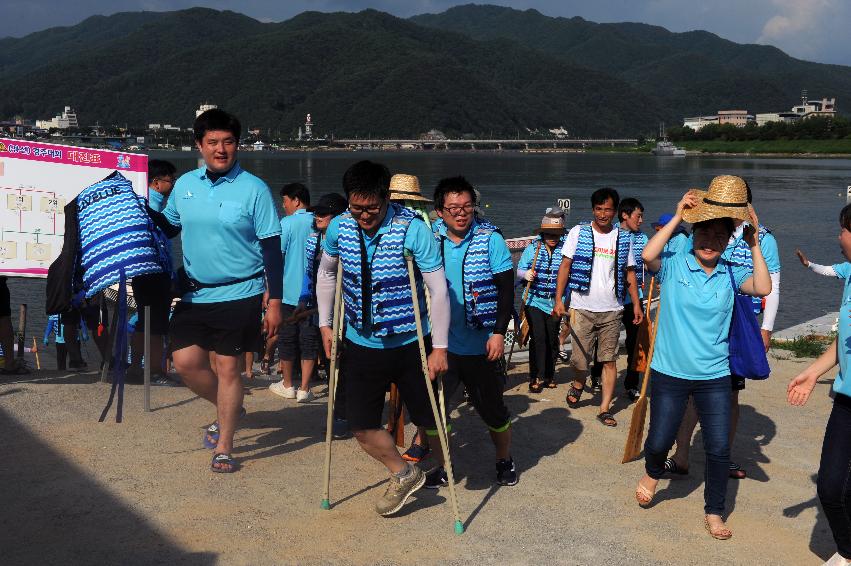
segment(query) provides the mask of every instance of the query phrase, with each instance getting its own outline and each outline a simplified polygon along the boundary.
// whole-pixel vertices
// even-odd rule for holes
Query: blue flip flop
[[[206,427],[202,441],[204,448],[213,449],[217,446],[220,434],[218,421],[215,421]],[[242,407],[239,414],[239,419],[243,418],[247,414],[246,409]]]
[[[211,471],[218,473],[232,473],[237,471],[240,467],[239,463],[229,454],[218,453],[220,454],[214,454],[211,463]],[[221,468],[217,468],[216,464],[229,466],[229,469]]]

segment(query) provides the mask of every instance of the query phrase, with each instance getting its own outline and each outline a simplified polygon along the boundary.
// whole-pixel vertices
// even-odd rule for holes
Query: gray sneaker
[[[425,482],[426,478],[422,470],[416,466],[410,466],[412,472],[407,479],[401,480],[391,474],[386,491],[376,504],[376,512],[383,516],[389,516],[397,512],[405,503],[411,494],[421,488]]]

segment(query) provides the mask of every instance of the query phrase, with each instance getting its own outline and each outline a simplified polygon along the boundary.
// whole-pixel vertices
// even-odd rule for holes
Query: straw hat
[[[390,183],[390,201],[399,201],[410,200],[417,201],[432,202],[432,200],[422,196],[418,179],[416,176],[405,174],[396,174],[392,176]]]
[[[561,236],[565,230],[565,216],[563,210],[557,206],[552,208],[548,208],[541,222],[539,232],[553,234]]]
[[[707,191],[693,189],[691,192],[701,200],[697,206],[683,211],[683,220],[692,224],[718,218],[730,218],[742,220],[749,220],[749,208],[747,196],[747,187],[743,179],[736,176],[723,175],[713,178]]]

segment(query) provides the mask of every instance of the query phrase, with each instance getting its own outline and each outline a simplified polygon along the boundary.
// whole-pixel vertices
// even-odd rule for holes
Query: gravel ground
[[[703,529],[702,471],[704,460],[698,433],[688,479],[661,482],[654,507],[643,511],[634,501],[633,489],[644,468],[642,463],[619,464],[632,410],[620,398],[615,405],[618,428],[606,428],[595,420],[596,408],[587,391],[579,409],[569,409],[564,402],[570,371],[559,365],[559,388],[533,397],[526,393],[525,364],[514,367],[505,399],[516,421],[513,453],[521,475],[517,487],[494,486],[493,450],[486,429],[468,404],[454,412],[453,453],[460,508],[468,531],[456,537],[446,490],[418,492],[395,518],[380,518],[372,509],[386,476],[382,466],[363,455],[352,438],[333,444],[332,510],[320,510],[326,406],[325,384],[315,386],[316,400],[304,406],[280,399],[264,389],[270,383],[257,380],[246,384],[248,414],[237,433],[235,454],[244,468],[232,476],[209,472],[210,452],[201,447],[202,426],[214,418],[213,408],[182,387],[153,389],[153,412],[142,412],[143,387],[127,386],[124,423],[96,423],[110,390],[92,374],[70,375],[44,371],[20,379],[0,381],[0,421],[6,443],[0,466],[0,551],[3,564],[526,564],[818,564],[834,552],[829,529],[816,500],[814,480],[830,403],[828,381],[820,383],[807,407],[795,409],[785,404],[785,385],[807,360],[772,359],[773,376],[765,382],[750,382],[742,397],[741,427],[732,455],[749,473],[749,480],[730,481],[728,493],[729,526],[735,533],[731,541],[713,541]]]

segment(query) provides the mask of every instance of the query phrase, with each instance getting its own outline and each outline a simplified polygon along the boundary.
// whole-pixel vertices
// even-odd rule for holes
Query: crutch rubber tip
[[[328,499],[323,499],[321,503],[321,508],[325,510],[330,510],[330,503]],[[456,531],[457,529],[457,524],[456,526]],[[463,525],[462,528],[463,530]]]
[[[454,526],[455,534],[460,535],[464,533],[464,526],[463,524],[460,520],[456,520]]]

